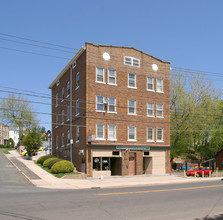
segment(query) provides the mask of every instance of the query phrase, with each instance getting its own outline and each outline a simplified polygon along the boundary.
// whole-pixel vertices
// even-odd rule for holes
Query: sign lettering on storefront
[[[120,149],[131,150],[150,150],[150,147],[135,146],[116,146],[116,149]]]

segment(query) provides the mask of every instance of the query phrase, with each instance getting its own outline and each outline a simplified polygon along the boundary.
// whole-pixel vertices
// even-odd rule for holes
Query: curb
[[[11,158],[7,157],[7,155],[2,152],[2,153],[14,167],[28,180],[32,185],[36,187],[36,186],[26,174],[20,170],[20,168],[15,165],[10,159]]]

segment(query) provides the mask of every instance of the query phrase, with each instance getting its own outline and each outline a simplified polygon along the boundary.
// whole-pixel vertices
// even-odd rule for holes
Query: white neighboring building
[[[12,138],[14,142],[14,143],[16,147],[19,141],[19,128],[17,127],[10,126],[9,129],[9,138]]]

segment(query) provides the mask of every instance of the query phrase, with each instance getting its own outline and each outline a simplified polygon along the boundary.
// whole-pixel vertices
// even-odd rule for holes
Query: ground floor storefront
[[[170,172],[170,148],[168,147],[133,146],[94,146],[90,145],[88,148],[88,154],[86,172],[88,176],[94,177],[122,175],[132,175],[155,174],[166,174]]]

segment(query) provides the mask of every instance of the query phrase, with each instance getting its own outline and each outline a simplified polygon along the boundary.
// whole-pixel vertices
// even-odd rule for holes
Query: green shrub
[[[56,159],[57,160],[59,158],[57,158],[51,157],[53,158],[49,158],[44,161],[43,164],[44,167],[48,167],[49,169],[49,163],[51,160],[55,160]]]
[[[8,145],[0,145],[0,148],[4,149],[13,148],[12,146]]]
[[[37,163],[39,163],[43,165],[44,161],[50,158],[55,158],[55,156],[53,155],[48,155],[44,156],[40,156],[42,157],[38,158]]]
[[[68,173],[73,171],[74,170],[74,166],[72,162],[64,160],[63,160],[61,161],[60,161],[56,163],[51,167],[52,173]]]
[[[52,159],[49,163],[48,168],[51,169],[54,164],[58,162],[64,160],[62,159],[56,158],[52,158]]]

